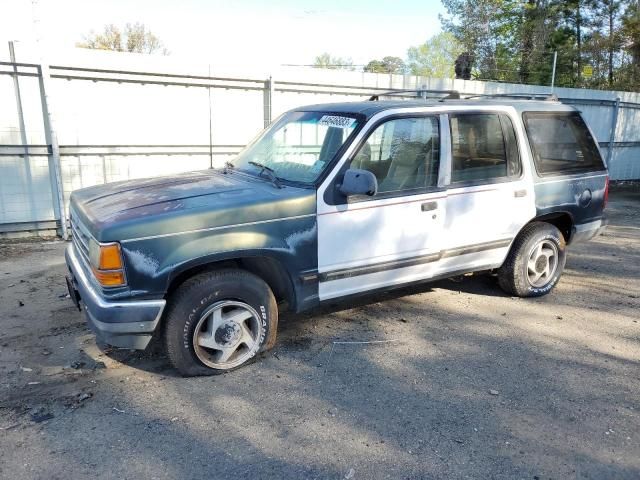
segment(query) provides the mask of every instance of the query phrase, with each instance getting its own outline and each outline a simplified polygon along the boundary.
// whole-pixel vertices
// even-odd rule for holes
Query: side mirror
[[[363,195],[374,196],[378,190],[378,185],[376,176],[371,171],[360,169],[348,169],[344,175],[343,181],[339,188],[340,192],[346,196],[357,195]]]

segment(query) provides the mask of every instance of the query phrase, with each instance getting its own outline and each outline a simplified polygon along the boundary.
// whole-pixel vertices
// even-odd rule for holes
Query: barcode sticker
[[[329,115],[325,115],[318,121],[319,125],[331,127],[335,127],[345,129],[350,128],[356,120],[354,118],[348,117]]]

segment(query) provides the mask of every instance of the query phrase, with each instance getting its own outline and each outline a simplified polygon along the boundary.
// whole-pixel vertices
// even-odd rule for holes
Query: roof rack
[[[436,98],[440,101],[456,99],[497,98],[502,98],[525,99],[550,101],[559,102],[559,97],[554,93],[503,93],[461,94],[456,90],[440,90],[418,89],[397,89],[373,94],[368,101],[379,101],[380,97],[389,96],[409,96],[417,98]]]
[[[439,96],[446,95],[443,97],[436,97],[434,98],[449,99],[460,99],[460,93],[455,90],[439,90],[417,89],[400,89],[377,93],[369,97],[369,101],[379,101],[381,96],[387,96],[404,95],[408,93],[413,93],[418,98],[427,98],[427,95]]]
[[[559,101],[559,97],[554,93],[515,93],[493,94],[489,93],[487,94],[476,94],[465,96],[464,99],[485,98],[504,98],[527,99],[534,100],[555,101],[555,102]]]

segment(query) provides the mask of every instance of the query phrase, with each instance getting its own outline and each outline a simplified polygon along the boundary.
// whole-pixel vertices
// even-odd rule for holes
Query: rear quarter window
[[[581,116],[578,112],[529,112],[522,114],[534,158],[536,169],[540,175],[555,174],[565,174],[604,170],[605,167],[595,141]]]

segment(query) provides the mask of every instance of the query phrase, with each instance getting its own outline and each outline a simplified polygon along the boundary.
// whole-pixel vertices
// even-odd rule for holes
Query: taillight
[[[604,199],[603,208],[606,207],[608,200],[609,190],[609,186],[610,180],[608,174],[606,177],[606,182],[604,194]]]

